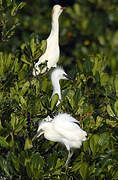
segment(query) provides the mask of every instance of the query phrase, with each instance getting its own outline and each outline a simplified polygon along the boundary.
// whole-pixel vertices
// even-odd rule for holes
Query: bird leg
[[[69,150],[68,157],[66,161],[65,166],[67,165],[73,154],[73,151],[71,150]]]

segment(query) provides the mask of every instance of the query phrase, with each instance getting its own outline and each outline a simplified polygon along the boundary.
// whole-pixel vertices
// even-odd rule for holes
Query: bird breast
[[[44,136],[47,140],[56,142],[60,142],[60,137],[58,133],[57,134],[51,130],[49,133],[49,131],[44,133]]]
[[[52,124],[50,123],[48,123],[48,125],[46,129],[45,130],[44,137],[48,140],[56,142],[60,142],[60,136],[53,128]]]
[[[56,64],[58,62],[59,58],[59,52],[60,54],[59,50],[59,46],[56,44],[55,43],[55,47],[53,43],[51,45],[47,44],[47,48],[45,54],[44,52],[44,56],[43,54],[40,59],[40,63],[42,63],[46,61],[47,59],[47,64],[48,68],[50,68]]]

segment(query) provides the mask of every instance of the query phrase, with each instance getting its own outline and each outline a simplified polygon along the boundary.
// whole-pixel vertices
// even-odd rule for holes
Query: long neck
[[[59,99],[61,99],[61,91],[60,87],[59,80],[58,81],[56,80],[55,82],[55,78],[53,82],[52,80],[53,90],[53,94],[52,95],[56,94],[56,92],[59,96]]]
[[[51,32],[49,36],[50,39],[54,34],[55,38],[57,38],[58,41],[59,31],[59,25],[58,18],[60,17],[56,16],[53,15],[52,18],[52,27]]]

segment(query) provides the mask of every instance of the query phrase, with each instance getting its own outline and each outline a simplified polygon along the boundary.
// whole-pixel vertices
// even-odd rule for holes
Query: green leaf
[[[3,147],[8,148],[9,146],[9,145],[5,139],[6,138],[0,137],[0,146]]]
[[[117,100],[114,105],[114,110],[118,117],[118,100]]]
[[[117,49],[118,45],[118,29],[117,32],[116,30],[112,39],[112,47],[115,48],[116,47]]]
[[[12,151],[9,155],[11,159],[15,169],[18,171],[19,171],[20,167],[19,160],[17,156],[16,156]]]
[[[107,83],[109,82],[109,77],[107,73],[105,73],[101,72],[100,74],[100,78],[101,86],[103,86]]]
[[[80,7],[78,3],[75,3],[74,5],[74,9],[76,14],[78,15],[82,14],[80,12]]]
[[[32,64],[27,60],[27,57],[23,54],[21,57],[21,61],[22,61],[27,64],[30,65]]]
[[[114,82],[115,86],[116,95],[118,98],[118,77],[117,75]]]
[[[0,119],[0,130],[4,128],[3,127]]]
[[[113,170],[115,171],[113,175],[113,179],[116,180],[118,179],[118,169],[115,169],[117,170]]]
[[[81,175],[83,180],[87,179],[88,175],[88,167],[89,167],[87,162],[82,162],[80,168],[79,173],[80,171],[80,175]]]
[[[104,36],[98,36],[98,39],[101,45],[104,45],[105,44],[105,40]]]
[[[5,160],[1,155],[0,158],[0,165],[1,169],[3,169],[6,174],[10,177],[10,174],[8,169],[7,160]]]
[[[26,138],[25,143],[24,150],[31,149],[33,147],[32,142],[29,138]]]
[[[40,49],[41,49],[44,54],[47,47],[47,41],[46,40],[42,40],[41,42]]]
[[[10,66],[12,62],[12,58],[13,56],[10,52],[7,57],[6,65],[6,69],[8,69]]]
[[[4,76],[4,58],[3,60],[4,56],[3,58],[3,54],[4,53],[0,52],[0,74],[3,78]]]
[[[16,8],[21,9],[27,4],[25,2],[21,2],[18,6],[18,7]]]
[[[75,172],[76,172],[80,169],[81,165],[81,162],[77,162],[76,164],[75,162],[72,168],[72,171]]]
[[[99,144],[102,148],[102,150],[105,150],[103,149],[108,148],[109,142],[110,141],[110,137],[108,132],[103,132],[105,133],[100,134],[99,141],[98,142]]]
[[[36,49],[36,47],[35,43],[34,38],[32,38],[30,43],[30,47],[32,52],[32,56],[34,57],[34,53]]]
[[[97,72],[101,73],[100,72],[102,71],[103,63],[101,59],[101,56],[100,58],[98,54],[94,59],[94,65],[92,71],[94,76],[96,73]]]
[[[11,16],[15,16],[16,15],[18,10],[23,8],[26,4],[25,2],[21,2],[17,7],[16,3],[11,11]]]
[[[30,162],[32,166],[33,169],[37,169],[37,170],[43,167],[44,161],[40,154],[38,153],[37,153],[33,155]]]
[[[16,118],[15,113],[12,113],[11,116],[11,124],[14,131],[16,124]]]
[[[25,122],[23,118],[21,120],[20,118],[15,127],[15,133],[17,133],[21,130],[22,130]]]
[[[26,100],[22,97],[24,96],[20,96],[20,101],[23,107],[26,108],[27,107],[27,103]]]
[[[32,172],[31,170],[29,161],[27,161],[26,164],[26,171],[28,175],[28,177],[32,178],[33,177]]]
[[[96,127],[97,127],[101,126],[103,122],[103,118],[101,116],[97,116],[96,123]]]
[[[58,168],[62,166],[63,165],[63,161],[59,158],[58,157],[56,164],[56,168]],[[58,173],[57,170],[56,173]],[[59,168],[58,170],[60,170]],[[60,174],[60,171],[59,172]]]
[[[32,180],[33,177],[33,179],[38,180],[41,174],[41,170],[43,167],[44,161],[42,157],[41,157],[39,153],[35,153],[37,154],[33,154],[33,156],[32,156],[30,161],[26,164],[26,168],[29,178],[30,176]]]
[[[16,58],[14,62],[14,72],[17,73],[20,68],[18,61],[18,58]]]
[[[11,12],[11,16],[15,16],[17,11],[17,6],[15,5],[12,10]]]
[[[30,84],[29,81],[26,81],[26,82],[23,86],[21,90],[21,94],[22,96],[26,93],[29,88]]]
[[[84,64],[84,71],[89,74],[90,73],[91,73],[92,66],[92,62],[88,59],[87,59]]]
[[[90,138],[90,147],[94,155],[95,155],[95,153],[99,150],[98,147],[99,147],[98,144],[99,139],[99,135],[95,134]]]
[[[37,46],[35,53],[35,55],[33,59],[34,59],[34,60],[39,58],[42,54],[42,50],[40,49],[40,45],[39,47]]]
[[[110,126],[115,127],[117,125],[117,121],[112,120],[108,119],[106,119],[106,124],[108,124]]]
[[[107,106],[107,110],[108,114],[112,117],[116,116],[115,115],[109,103]]]
[[[87,140],[83,142],[83,148],[84,152],[87,152],[88,150],[88,141]]]
[[[55,107],[59,99],[59,98],[58,94],[56,94],[52,96],[51,103],[51,109],[52,111]]]

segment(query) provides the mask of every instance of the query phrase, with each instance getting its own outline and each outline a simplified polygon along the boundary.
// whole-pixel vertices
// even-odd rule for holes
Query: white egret
[[[82,130],[78,124],[78,121],[70,115],[66,113],[61,113],[59,114],[53,118],[48,117],[41,121],[40,121],[38,129],[36,134],[33,139],[34,139],[44,134],[44,137],[48,140],[56,142],[59,142],[65,145],[69,153],[68,152],[68,157],[66,161],[66,166],[73,153],[73,149],[78,148],[82,145],[82,142],[86,140],[87,134],[84,130]]]
[[[54,69],[51,74],[51,80],[53,88],[53,91],[52,96],[57,93],[59,96],[60,101],[61,99],[61,90],[59,81],[62,79],[70,80],[68,79],[72,80],[72,78],[66,74],[64,70],[62,69],[64,68],[58,67]],[[59,104],[59,100],[58,103],[56,104]]]
[[[52,26],[50,34],[48,38],[47,39],[47,47],[45,53],[40,57],[38,62],[35,65],[33,71],[33,75],[35,76],[39,74],[40,73],[39,64],[43,63],[47,61],[47,68],[44,68],[41,72],[42,73],[44,73],[48,67],[49,70],[52,67],[56,67],[57,63],[59,59],[60,54],[59,43],[59,23],[58,21],[59,17],[61,14],[64,8],[59,5],[55,5],[53,8],[52,13]]]

